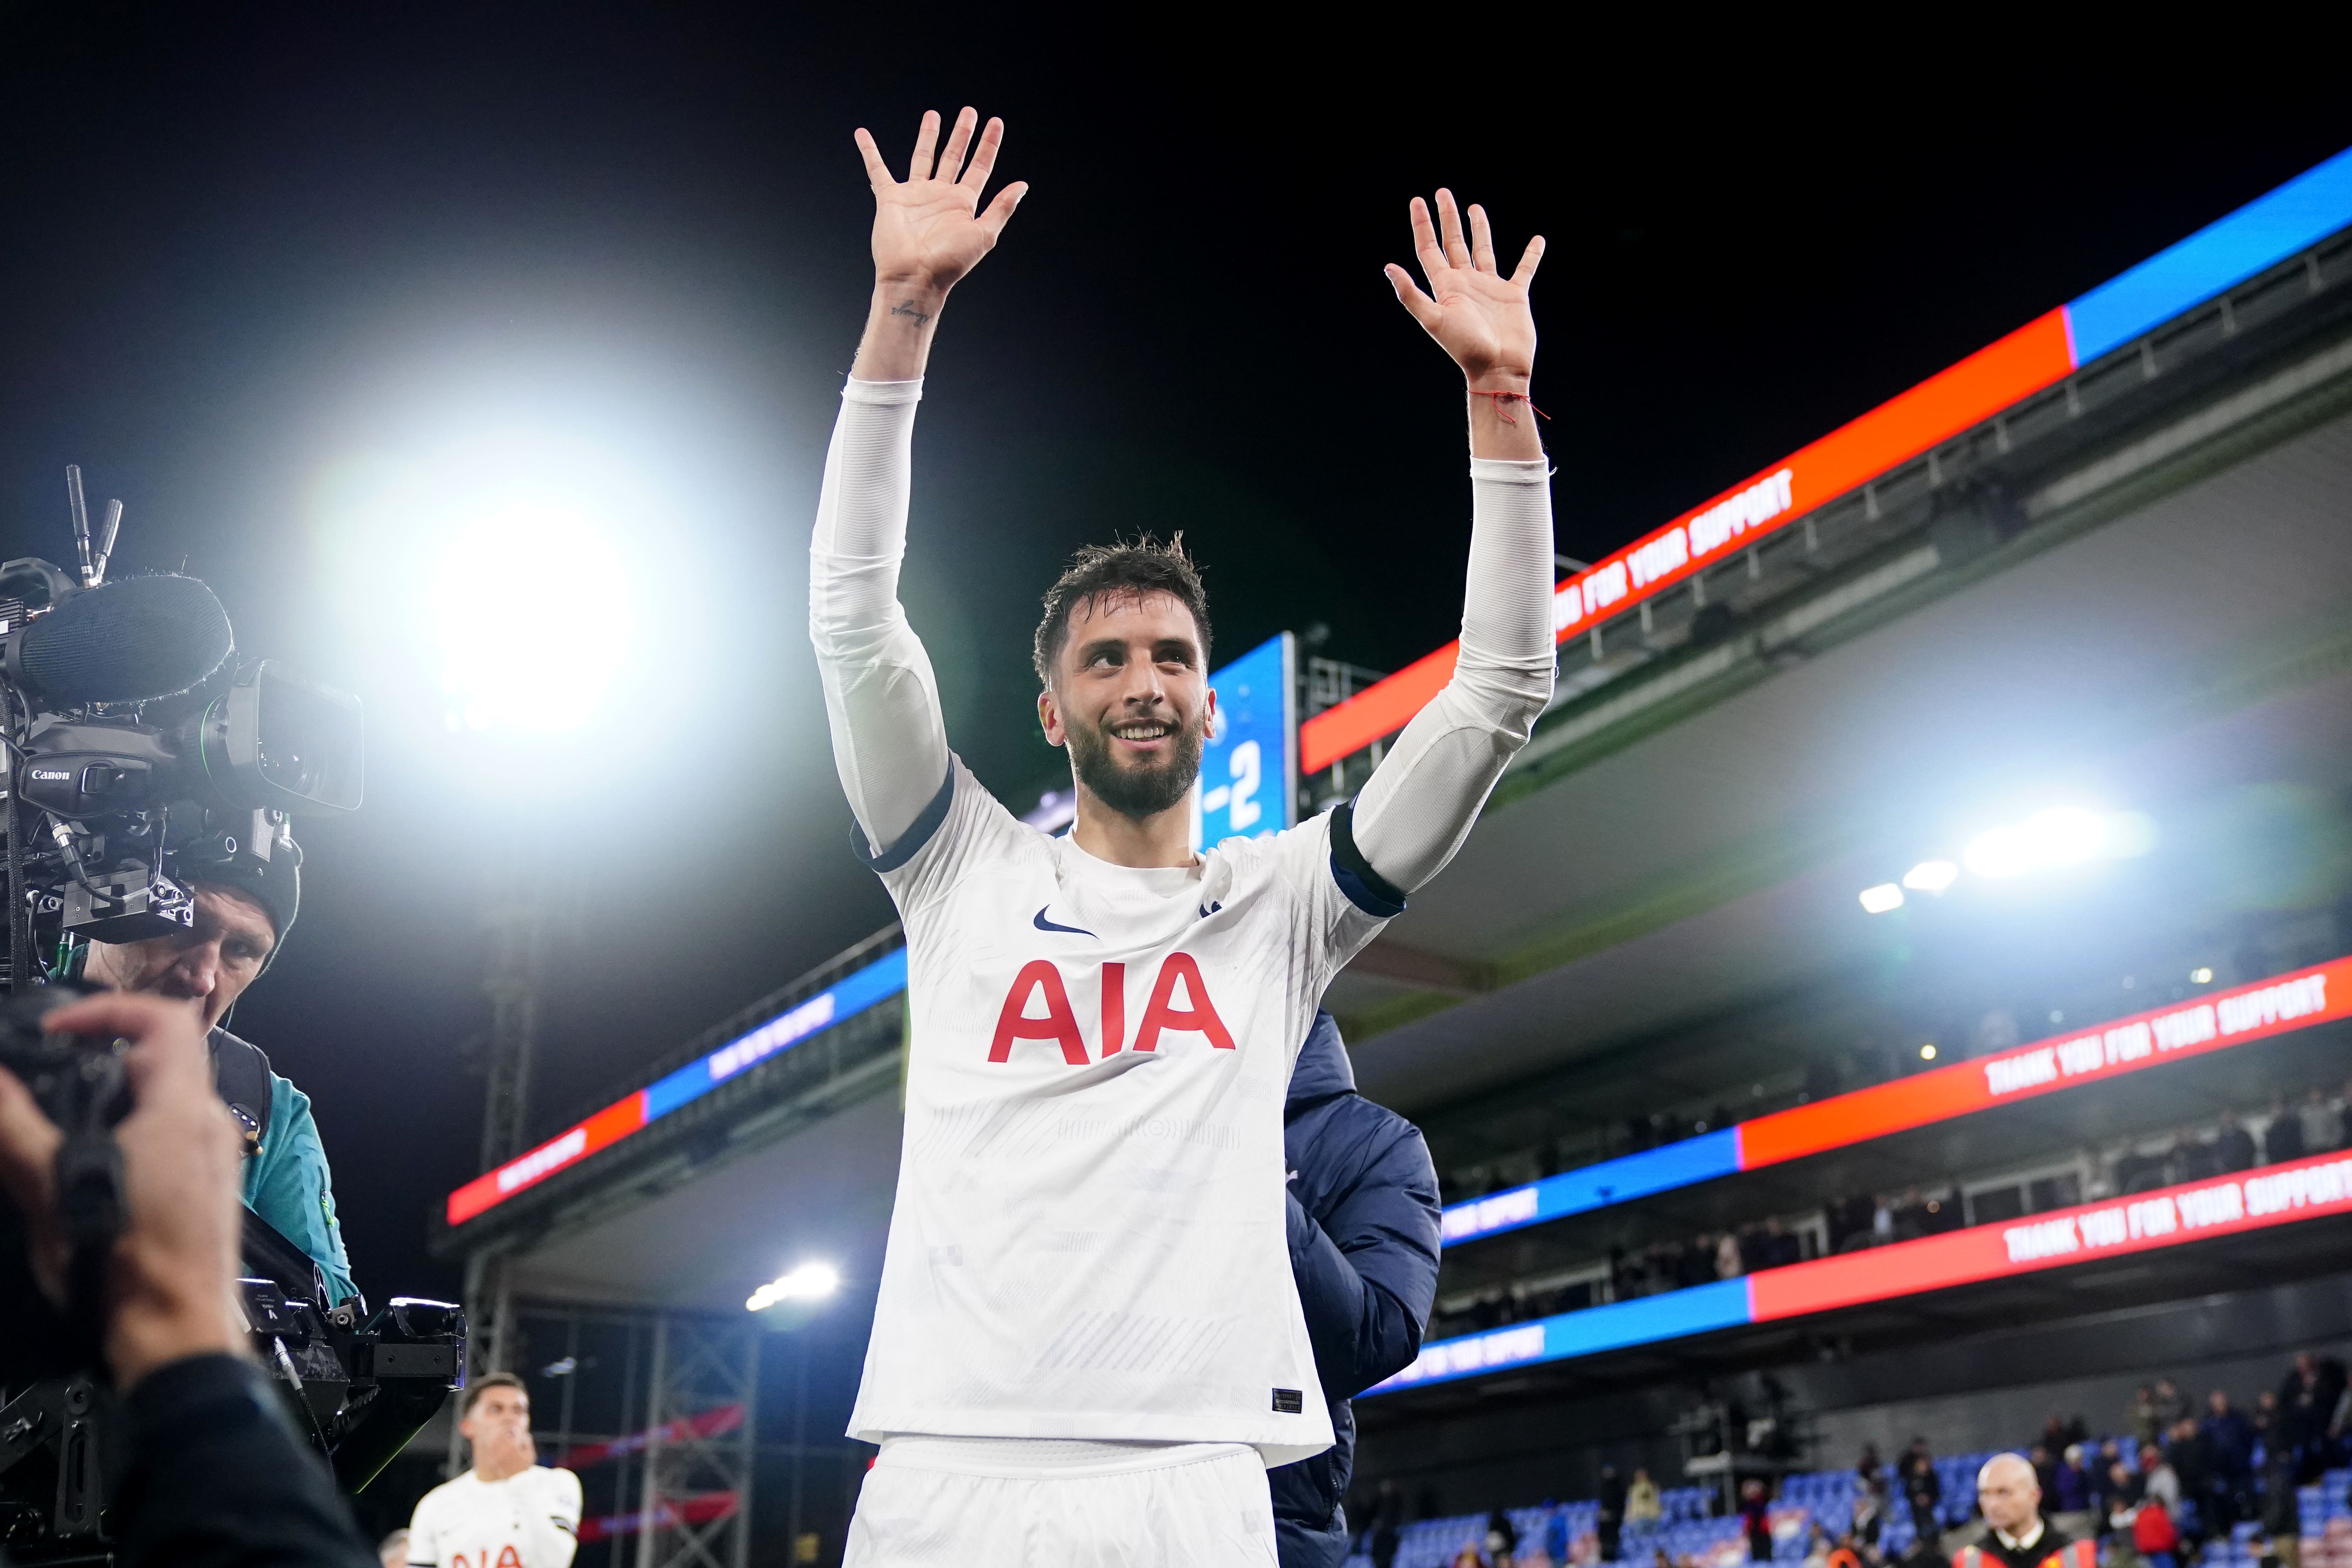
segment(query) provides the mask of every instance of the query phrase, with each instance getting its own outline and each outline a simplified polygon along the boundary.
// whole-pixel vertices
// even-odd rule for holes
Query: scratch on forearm
[[[920,327],[932,319],[932,313],[920,309],[914,302],[907,301],[893,305],[887,312],[891,316],[910,318],[915,325]]]

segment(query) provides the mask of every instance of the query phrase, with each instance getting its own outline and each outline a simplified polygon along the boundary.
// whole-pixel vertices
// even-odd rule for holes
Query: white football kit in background
[[[407,1561],[417,1568],[569,1568],[576,1550],[576,1534],[583,1507],[580,1478],[571,1470],[535,1466],[500,1481],[484,1481],[472,1470],[432,1489],[419,1501],[412,1519]]]
[[[1263,1468],[1321,1451],[1332,1439],[1286,1253],[1282,1117],[1291,1065],[1329,980],[1452,855],[1551,692],[1551,542],[1546,465],[1474,461],[1474,517],[1463,643],[1454,679],[1399,737],[1355,805],[1265,839],[1225,841],[1182,868],[1115,867],[1015,820],[949,752],[929,661],[897,601],[917,384],[850,382],[830,453],[812,552],[812,621],[837,764],[875,866],[900,910],[908,942],[910,1029],[904,1150],[873,1332],[850,1436],[887,1446],[862,1494],[847,1557],[851,1564],[1116,1563],[1126,1568],[1275,1560]]]

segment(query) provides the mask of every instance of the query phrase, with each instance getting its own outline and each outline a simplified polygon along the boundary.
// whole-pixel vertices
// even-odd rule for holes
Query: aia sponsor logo
[[[1108,962],[1099,965],[1098,1038],[1104,1058],[1122,1051],[1154,1052],[1163,1035],[1201,1035],[1213,1048],[1233,1050],[1236,1045],[1215,1008],[1195,959],[1181,952],[1168,954],[1153,981],[1131,1041],[1126,1029],[1126,964]],[[1001,1009],[988,1058],[992,1063],[1009,1062],[1016,1041],[1034,1041],[1058,1044],[1066,1065],[1084,1066],[1093,1061],[1060,967],[1050,960],[1037,959],[1026,963],[1016,975]]]

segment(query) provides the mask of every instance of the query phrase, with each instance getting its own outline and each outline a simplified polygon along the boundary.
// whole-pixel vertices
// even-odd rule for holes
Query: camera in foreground
[[[360,701],[266,660],[238,665],[226,614],[203,583],[171,574],[104,582],[121,509],[110,502],[100,532],[89,530],[77,469],[68,469],[78,571],[30,557],[0,563],[0,720],[9,763],[0,813],[8,920],[0,1004],[0,1058],[64,1134],[56,1173],[55,1220],[69,1253],[61,1304],[37,1284],[27,1256],[26,1217],[0,1201],[0,1559],[25,1563],[104,1563],[110,1555],[110,1485],[121,1458],[118,1406],[104,1373],[104,1264],[128,1222],[116,1126],[130,1109],[121,1043],[50,1033],[43,1017],[79,994],[79,952],[89,942],[131,942],[194,928],[193,883],[236,865],[297,855],[289,816],[351,812],[362,798]],[[463,1383],[467,1324],[455,1304],[403,1298],[373,1313],[358,1297],[331,1304],[324,1275],[303,1251],[247,1209],[240,1302],[255,1354],[281,1394],[288,1418],[354,1491],[378,1473]]]

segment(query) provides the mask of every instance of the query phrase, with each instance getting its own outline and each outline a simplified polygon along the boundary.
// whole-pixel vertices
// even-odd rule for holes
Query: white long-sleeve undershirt
[[[915,822],[945,781],[950,757],[934,671],[896,595],[908,521],[912,428],[921,382],[849,382],[828,455],[811,552],[811,633],[818,658],[837,771],[870,850],[878,856]],[[1547,464],[1474,458],[1472,536],[1460,653],[1453,679],[1406,725],[1354,806],[1354,842],[1370,867],[1401,891],[1412,892],[1434,877],[1462,844],[1492,787],[1550,699],[1554,669],[1551,616],[1552,542]]]

